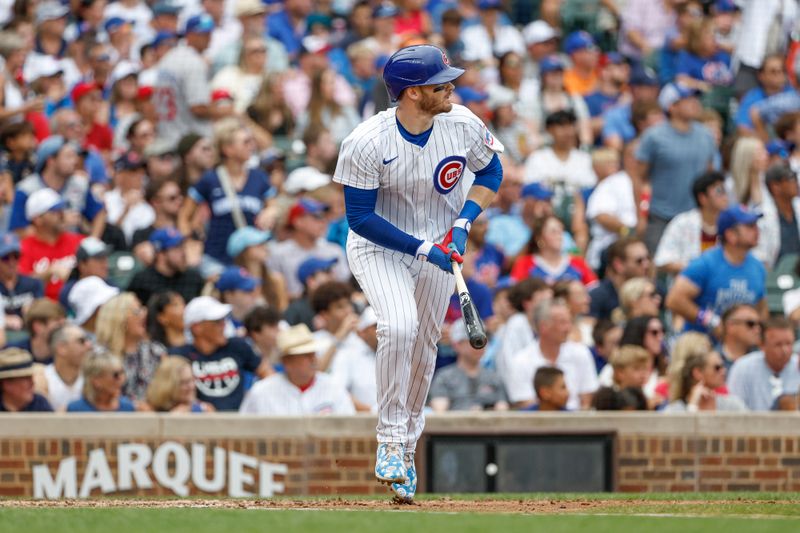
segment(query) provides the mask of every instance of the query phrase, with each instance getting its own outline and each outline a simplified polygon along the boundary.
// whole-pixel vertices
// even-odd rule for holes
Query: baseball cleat
[[[404,448],[402,444],[384,443],[378,444],[375,473],[376,478],[381,482],[389,484],[394,483],[404,483],[406,480],[406,469],[403,458],[404,456]]]
[[[417,487],[417,477],[414,459],[414,452],[407,452],[404,457],[404,461],[407,474],[407,480],[403,483],[392,483],[391,488],[395,493],[394,502],[408,504],[413,502]]]

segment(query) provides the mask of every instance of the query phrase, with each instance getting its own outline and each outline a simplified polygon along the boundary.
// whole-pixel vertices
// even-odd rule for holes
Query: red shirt
[[[578,256],[564,256],[561,265],[555,269],[550,268],[545,265],[537,263],[535,256],[531,254],[525,254],[517,258],[511,269],[510,276],[514,281],[518,282],[530,277],[536,277],[544,279],[549,284],[554,284],[560,281],[579,280],[585,285],[589,286],[597,282],[597,277],[584,259]]]
[[[84,144],[86,148],[92,147],[100,151],[109,151],[112,149],[113,139],[113,131],[109,126],[104,124],[94,123],[86,136]]]
[[[83,235],[65,232],[61,234],[56,242],[52,244],[42,241],[32,234],[21,241],[20,248],[19,272],[28,275],[37,275],[47,270],[52,264],[63,263],[70,269],[74,267],[76,260],[75,256],[79,243],[84,239]],[[62,279],[53,278],[45,281],[45,296],[58,302],[58,295],[64,283]]]

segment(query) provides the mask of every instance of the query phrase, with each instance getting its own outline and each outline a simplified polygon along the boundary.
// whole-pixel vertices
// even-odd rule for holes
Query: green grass
[[[544,515],[540,516],[479,514],[459,515],[405,512],[347,511],[284,511],[197,509],[0,509],[0,522],[3,531],[31,533],[46,532],[71,533],[104,532],[122,533],[145,532],[204,533],[265,531],[374,533],[378,531],[449,531],[458,533],[496,531],[507,533],[538,531],[553,533],[587,531],[594,533],[618,533],[625,531],[704,533],[722,531],[726,533],[751,532],[796,532],[800,526],[800,521],[783,519],[720,517],[662,517],[567,515]]]

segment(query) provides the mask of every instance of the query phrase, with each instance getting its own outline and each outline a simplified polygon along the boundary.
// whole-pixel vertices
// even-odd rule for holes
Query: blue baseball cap
[[[554,192],[541,184],[536,182],[525,185],[521,191],[521,198],[533,198],[537,200],[546,201],[551,200],[554,195]]]
[[[785,141],[778,139],[773,139],[767,143],[766,148],[769,155],[773,156],[777,155],[785,159],[789,157],[791,149],[790,145]]]
[[[214,30],[215,26],[214,22],[211,16],[206,13],[202,13],[191,17],[186,22],[184,30],[184,34],[193,33],[210,33]]]
[[[43,140],[38,146],[36,150],[36,157],[35,172],[40,173],[44,167],[48,159],[57,155],[62,148],[69,142],[61,135],[53,135]]]
[[[545,56],[539,63],[540,73],[542,74],[555,71],[564,71],[564,65],[561,59],[556,55]]]
[[[668,111],[673,105],[681,100],[692,97],[696,97],[701,94],[699,90],[687,87],[678,83],[671,83],[664,86],[661,91],[658,98],[659,104],[664,111]]]
[[[338,262],[337,258],[324,259],[316,257],[311,257],[300,264],[298,268],[297,275],[300,282],[305,285],[308,278],[321,271],[329,270],[332,266]]]
[[[169,227],[155,230],[150,236],[149,240],[153,245],[156,251],[165,251],[180,245],[184,240],[184,236],[175,228]]]
[[[652,68],[639,64],[632,67],[629,83],[632,86],[647,86],[656,87],[660,85],[658,79]]]
[[[604,59],[606,65],[610,64],[619,65],[624,64],[626,61],[623,55],[618,52],[610,52],[605,55],[605,61]]]
[[[237,266],[233,266],[225,269],[215,284],[216,289],[222,292],[238,290],[249,292],[262,284],[260,280],[252,276],[246,269]]]
[[[179,38],[175,33],[164,31],[162,31],[157,33],[151,42],[150,46],[156,47],[170,40],[173,40]]]
[[[716,13],[730,13],[738,11],[738,7],[733,0],[716,0],[714,4],[714,9]]]
[[[488,93],[481,91],[479,91],[470,87],[465,86],[455,89],[455,91],[461,99],[463,104],[466,105],[470,103],[479,102],[483,102],[488,100]]]
[[[717,231],[720,236],[724,235],[725,231],[739,225],[743,224],[747,225],[756,223],[764,214],[752,212],[748,210],[740,203],[721,212],[718,217],[717,222]]]
[[[9,232],[0,236],[0,257],[5,257],[13,253],[20,253],[20,243],[19,239],[14,232]]]
[[[241,254],[248,247],[262,244],[268,241],[271,237],[271,233],[259,230],[251,226],[248,226],[238,229],[230,236],[227,242],[226,251],[229,257],[234,258]]]
[[[116,17],[112,17],[105,21],[104,26],[104,30],[108,33],[115,31],[127,24],[130,22],[120,17]]]
[[[390,3],[382,3],[373,10],[373,18],[385,18],[397,16],[399,12],[398,8],[394,4]]]
[[[297,218],[304,215],[317,215],[325,212],[330,208],[325,204],[309,198],[301,198],[290,208],[287,221],[289,226],[293,226]]]
[[[480,0],[478,3],[478,8],[481,10],[487,10],[494,9],[501,10],[503,9],[502,0]]]
[[[576,31],[568,35],[564,43],[564,49],[567,54],[571,54],[580,50],[587,49],[596,49],[597,45],[593,36],[584,30]]]

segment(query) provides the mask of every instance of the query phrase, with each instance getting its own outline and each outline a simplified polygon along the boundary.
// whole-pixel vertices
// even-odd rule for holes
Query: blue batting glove
[[[465,252],[469,229],[471,228],[471,224],[467,218],[459,218],[454,223],[453,227],[448,232],[443,240],[442,245],[449,248],[451,244],[455,246],[456,251],[462,256]]]
[[[463,263],[463,259],[457,251],[449,249],[442,244],[438,244],[428,241],[424,241],[417,250],[416,257],[418,260],[430,262],[446,272],[453,273],[451,261],[455,261],[460,264]]]

